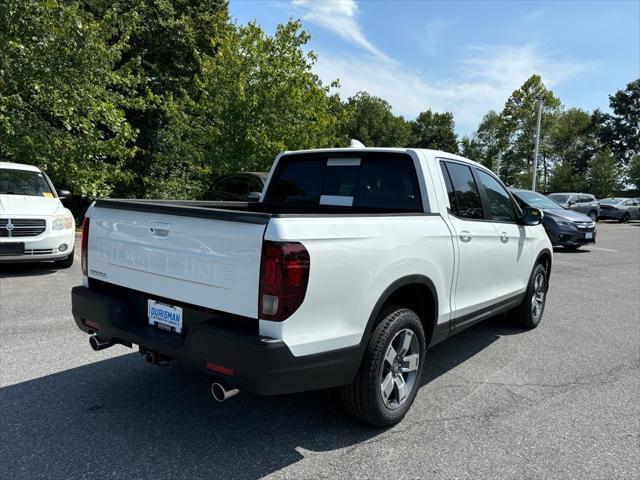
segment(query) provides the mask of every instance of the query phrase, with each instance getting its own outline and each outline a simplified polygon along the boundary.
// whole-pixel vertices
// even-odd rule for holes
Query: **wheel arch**
[[[428,346],[430,342],[438,317],[438,294],[435,286],[431,279],[423,275],[409,275],[396,280],[387,287],[376,302],[370,314],[362,341],[363,345],[366,346],[373,331],[378,322],[378,316],[387,305],[396,305],[411,309],[418,315],[425,330],[425,339]]]
[[[547,272],[547,289],[548,287],[548,283],[550,278],[552,266],[552,252],[546,248],[539,252],[535,262],[534,261],[532,272],[536,265],[541,264],[544,266]]]

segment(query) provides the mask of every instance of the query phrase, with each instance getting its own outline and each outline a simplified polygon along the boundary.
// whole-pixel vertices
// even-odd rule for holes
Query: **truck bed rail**
[[[237,210],[239,208],[248,208],[248,204],[244,205],[240,203],[229,203],[234,209],[225,209],[225,202],[188,201],[180,200],[150,200],[128,199],[100,199],[96,201],[95,206],[101,208],[115,209],[162,214],[201,218],[211,219],[234,222],[248,223],[266,225],[269,221],[271,214],[252,211]]]

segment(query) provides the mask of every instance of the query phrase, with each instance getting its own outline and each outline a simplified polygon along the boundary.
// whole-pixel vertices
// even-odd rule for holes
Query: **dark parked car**
[[[517,189],[510,189],[514,196],[522,208],[527,207],[538,208],[544,212],[543,225],[551,242],[555,246],[561,246],[569,250],[574,250],[585,244],[595,243],[596,237],[596,223],[589,217],[581,213],[566,209],[543,195],[533,191]]]
[[[547,196],[565,208],[582,213],[590,217],[594,222],[598,219],[600,208],[600,204],[594,195],[582,193],[552,193]]]
[[[615,198],[607,198],[600,201],[601,206],[600,219],[610,219],[617,220],[620,222],[626,222],[633,219],[640,219],[640,198],[629,198],[617,197]]]
[[[204,196],[204,200],[227,201],[256,201],[259,197],[258,193],[261,193],[268,177],[268,173],[264,172],[243,172],[220,177],[215,180],[210,190]]]

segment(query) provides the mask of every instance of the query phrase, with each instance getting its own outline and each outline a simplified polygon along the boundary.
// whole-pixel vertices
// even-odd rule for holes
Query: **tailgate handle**
[[[150,227],[150,231],[153,236],[157,238],[167,238],[170,232],[169,226],[170,228],[170,223],[166,222],[153,222]]]

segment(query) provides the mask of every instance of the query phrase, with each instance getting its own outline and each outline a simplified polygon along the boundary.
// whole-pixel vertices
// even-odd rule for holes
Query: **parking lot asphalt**
[[[87,335],[77,330],[70,313],[70,288],[80,282],[79,261],[71,269],[58,271],[47,266],[0,266],[0,479],[66,478],[204,479],[227,478],[431,478],[640,478],[640,222],[598,224],[598,244],[573,253],[556,251],[548,300],[542,325],[530,332],[514,328],[505,317],[495,317],[450,339],[429,351],[423,386],[403,423],[384,431],[359,424],[344,414],[331,391],[263,398],[242,394],[220,405],[209,396],[209,385],[175,365],[164,368],[145,364],[138,353],[120,345],[97,353],[90,349]]]

